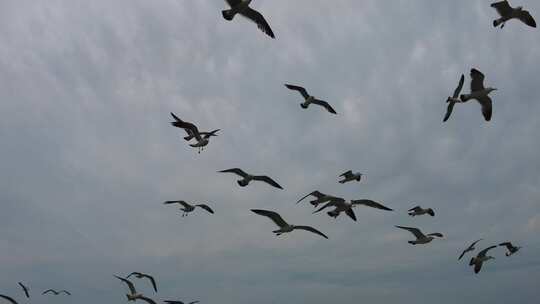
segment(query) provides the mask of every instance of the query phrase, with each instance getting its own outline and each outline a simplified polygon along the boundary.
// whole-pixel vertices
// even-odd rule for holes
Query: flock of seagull
[[[488,94],[498,89],[484,86],[484,74],[473,67],[470,72],[470,94],[461,94],[465,80],[465,76],[461,75],[458,85],[453,94],[447,98],[447,111],[442,121],[448,120],[456,104],[475,99],[480,103],[483,116],[486,121],[490,121],[492,117],[492,101]],[[326,213],[329,217],[336,218],[343,212],[354,221],[358,220],[352,208],[363,206],[386,211],[395,211],[380,203],[369,199],[347,200],[341,197],[326,194],[316,190],[298,199],[297,204],[309,197],[315,198],[308,202],[315,208],[314,214],[329,208],[334,208]],[[256,23],[259,29],[270,37],[275,38],[274,33],[262,14],[250,7],[252,0],[225,0],[231,8],[222,11],[223,18],[231,22],[238,14]],[[209,143],[211,137],[218,136],[219,128],[211,131],[200,131],[194,123],[184,121],[171,112],[173,119],[172,126],[182,129],[186,132],[185,140],[189,142],[195,139],[195,143],[189,143],[190,147],[197,148],[200,154]],[[508,20],[515,19],[519,20],[531,27],[536,27],[535,21],[529,12],[520,7],[511,7],[507,1],[501,1],[491,4],[501,17],[493,21],[493,26],[503,28]],[[328,239],[327,235],[311,226],[290,224],[284,220],[282,216],[275,211],[258,209],[250,209],[253,213],[270,219],[279,229],[271,231],[277,236],[297,230],[307,231]],[[128,301],[142,300],[152,304],[157,304],[154,300],[137,291],[130,277],[141,279],[147,279],[151,284],[155,293],[157,293],[157,284],[153,276],[139,272],[133,272],[125,277],[113,275],[127,286],[129,292],[126,296]],[[521,247],[515,246],[510,242],[505,242],[490,246],[480,251],[470,259],[469,266],[474,266],[474,272],[479,273],[484,262],[495,258],[487,254],[491,250],[499,246],[507,249],[506,256],[510,256],[519,251]],[[232,168],[217,172],[234,174],[242,178],[236,181],[240,187],[246,187],[253,181],[263,182],[273,187],[283,190],[283,187],[270,177],[265,175],[252,175],[239,168]],[[290,84],[285,84],[286,88],[300,93],[305,100],[299,105],[305,110],[312,104],[320,106],[330,113],[337,114],[333,107],[327,102],[308,94],[307,90],[301,86]],[[414,245],[426,244],[430,243],[436,238],[444,238],[443,234],[438,232],[425,234],[418,227],[394,226],[409,232],[416,238],[407,243]],[[206,204],[194,204],[181,200],[164,201],[165,205],[179,204],[183,217],[199,208],[213,215],[215,211]],[[338,183],[360,182],[363,177],[362,173],[349,170],[339,175]],[[408,210],[408,214],[412,217],[424,215],[436,216],[433,209],[416,206]],[[462,259],[466,253],[476,250],[475,246],[483,239],[478,239],[472,243],[459,255],[458,260]],[[42,295],[50,294],[57,295],[63,294],[72,295],[69,291],[49,289],[44,291]],[[18,282],[26,297],[30,298],[29,288],[22,283]],[[1,294],[0,297],[13,304],[19,304],[11,297]],[[166,300],[162,302],[172,304],[185,304],[181,301]],[[193,301],[188,304],[195,304],[200,301]]]

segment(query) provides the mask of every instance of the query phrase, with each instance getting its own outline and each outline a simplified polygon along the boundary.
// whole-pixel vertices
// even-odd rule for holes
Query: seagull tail
[[[234,13],[232,10],[224,10],[223,9],[222,14],[224,18],[225,19],[229,21],[233,20],[235,14]]]

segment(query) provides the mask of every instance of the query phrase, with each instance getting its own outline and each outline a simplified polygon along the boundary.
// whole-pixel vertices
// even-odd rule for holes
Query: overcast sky
[[[540,32],[513,20],[501,30],[492,27],[497,14],[488,1],[378,0],[254,0],[251,5],[263,13],[277,37],[271,40],[248,20],[238,17],[229,23],[220,16],[227,3],[219,0],[0,0],[0,205],[0,294],[8,294],[23,303],[125,303],[126,286],[112,276],[140,271],[155,275],[159,293],[154,294],[148,282],[136,281],[137,288],[156,300],[199,300],[203,303],[267,304],[276,303],[537,303],[540,277],[540,135],[540,77]],[[442,124],[446,103],[462,73],[467,76],[466,93],[472,66],[486,74],[486,85],[498,88],[493,94],[493,121],[485,123],[477,101],[456,105],[451,120]],[[323,213],[313,215],[310,204],[294,204],[299,198],[315,189],[350,199],[373,199],[395,209],[393,213],[358,206],[356,223],[343,215],[334,220]],[[480,237],[479,249],[508,240],[525,248],[508,259],[502,247],[490,251],[497,259],[488,262],[477,276],[468,265],[470,254],[458,262],[460,251]],[[205,130],[222,129],[200,155],[183,140],[184,131],[169,126],[171,111]],[[276,210],[290,223],[312,225],[329,236],[328,240],[301,230],[275,238],[273,222],[248,211],[252,208]],[[285,191],[254,182],[243,189],[236,184],[237,176],[215,172],[234,167],[273,177]],[[310,93],[330,102],[339,114],[333,116],[317,106],[300,109],[301,95],[286,89],[284,83],[304,85]],[[443,232],[445,238],[420,247],[406,244],[413,236],[393,225],[416,226],[427,232]],[[176,199],[209,204],[215,211],[214,216],[198,210],[184,219],[176,206],[163,206],[163,201]],[[338,175],[349,169],[366,174],[361,183],[337,184]],[[435,209],[436,216],[409,217],[406,210],[418,204]],[[522,5],[540,20],[540,1],[514,0],[512,5]],[[73,297],[43,297],[40,293],[47,288],[70,289]],[[26,302],[16,282],[28,284],[33,298]]]

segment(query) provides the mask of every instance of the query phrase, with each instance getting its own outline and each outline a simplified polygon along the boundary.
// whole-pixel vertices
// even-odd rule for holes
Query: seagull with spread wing
[[[358,172],[357,173],[353,173],[352,170],[348,170],[339,176],[339,177],[343,177],[343,180],[340,180],[339,183],[343,184],[347,182],[354,181],[360,181],[363,174]]]
[[[425,235],[418,228],[399,226],[395,226],[395,227],[406,230],[412,233],[416,238],[416,240],[412,241],[408,241],[408,243],[414,245],[421,244],[425,244],[429,243],[436,237],[442,238],[444,234],[438,233],[432,233]]]
[[[416,216],[427,214],[428,214],[433,217],[435,214],[432,208],[427,208],[425,209],[420,206],[416,206],[408,210],[409,212],[408,214],[413,217]]]
[[[306,195],[297,201],[296,204],[300,203],[301,201],[310,196],[314,196],[316,200],[311,200],[309,203],[315,207],[316,207],[320,204],[327,202],[334,199],[342,199],[340,198],[335,196],[327,195],[317,190],[314,191]]]
[[[29,297],[30,299],[29,291],[28,287],[23,284],[22,282],[18,282],[18,284],[23,290],[23,291],[28,299]]]
[[[237,181],[238,185],[242,187],[244,187],[248,185],[251,181],[261,181],[266,183],[274,187],[281,189],[283,189],[278,183],[271,178],[267,176],[263,175],[252,175],[248,174],[241,169],[237,168],[231,168],[233,169],[221,170],[223,171],[218,171],[218,173],[233,173],[241,177],[242,177],[242,179]]]
[[[181,120],[178,116],[171,112],[171,116],[176,120],[172,122],[171,121],[171,125],[185,130],[188,135],[183,139],[189,140],[193,138],[197,139],[197,143],[189,145],[198,149],[199,154],[209,142],[210,136],[217,136],[216,134],[220,129],[215,130],[210,132],[205,132],[201,133],[196,126],[192,123]]]
[[[71,295],[71,293],[65,290],[57,291],[53,289],[49,289],[45,291],[41,294],[44,295],[50,293],[55,294],[53,295],[58,295],[62,293],[66,294],[67,295]]]
[[[484,87],[484,81],[485,75],[478,70],[473,68],[470,72],[471,80],[471,86],[470,84],[471,94],[461,94],[460,98],[462,102],[467,102],[468,100],[475,99],[480,103],[483,115],[486,121],[490,121],[492,114],[492,101],[489,95],[491,92],[497,90],[496,88],[488,87]]]
[[[280,229],[271,232],[273,232],[278,236],[284,233],[288,233],[294,230],[305,230],[319,235],[327,239],[329,238],[324,234],[318,230],[312,227],[308,226],[303,226],[291,225],[284,221],[282,217],[277,213],[272,211],[256,209],[251,209],[251,211],[259,215],[267,217],[271,219]]]
[[[328,207],[335,207],[335,209],[326,213],[330,216],[336,218],[342,213],[340,212],[345,212],[349,217],[355,221],[358,221],[353,210],[354,207],[361,205],[378,209],[388,211],[392,211],[394,210],[374,201],[365,199],[359,200],[352,200],[348,202],[341,198],[336,198],[331,200],[323,206],[312,213],[317,213]]]
[[[487,252],[492,249],[498,247],[496,246],[491,246],[487,248],[486,248],[478,253],[476,257],[471,258],[469,265],[470,266],[475,266],[474,268],[474,272],[477,273],[481,270],[483,263],[491,259],[495,259],[494,257],[490,256],[486,256]]]
[[[308,94],[305,88],[298,86],[289,84],[285,84],[286,87],[291,90],[297,91],[303,96],[305,100],[304,102],[300,104],[303,109],[307,109],[308,108],[310,104],[315,104],[323,107],[329,112],[333,114],[337,114],[336,112],[331,106],[328,102],[315,98],[315,97]]]
[[[182,217],[184,217],[195,210],[197,206],[198,207],[201,208],[212,214],[214,214],[214,212],[208,205],[204,204],[200,204],[192,205],[182,200],[175,200],[173,201],[166,201],[163,203],[167,205],[170,204],[180,204],[182,207],[179,209],[183,211]]]
[[[503,246],[507,248],[508,250],[509,251],[504,254],[508,257],[514,254],[522,248],[523,247],[517,246],[513,246],[511,242],[505,242],[500,244],[499,245],[499,246]]]
[[[223,9],[222,14],[225,19],[229,21],[233,20],[234,16],[238,14],[256,23],[259,29],[272,38],[276,38],[272,30],[262,14],[248,6],[253,0],[226,0],[226,1],[232,9],[224,10]]]
[[[459,257],[458,260],[461,260],[464,255],[468,252],[474,251],[475,250],[475,246],[478,242],[482,240],[483,239],[479,239],[475,241],[462,252]]]
[[[155,279],[151,276],[150,275],[139,272],[133,272],[126,277],[128,279],[132,276],[134,276],[139,279],[146,278],[149,280],[150,280],[151,283],[155,292],[157,292],[157,288],[156,284]]]
[[[446,122],[449,118],[453,110],[455,104],[461,102],[460,98],[459,100],[460,93],[464,84],[465,76],[462,74],[458,85],[453,94],[454,95],[450,97],[448,97],[446,102],[448,103],[447,110],[447,111],[443,120],[443,122]]]
[[[0,294],[0,298],[2,298],[8,301],[13,304],[18,304],[14,299],[8,296]]]
[[[500,25],[502,29],[506,22],[511,19],[517,19],[529,26],[536,28],[536,23],[534,19],[528,11],[523,9],[523,7],[521,6],[514,8],[509,5],[508,1],[500,1],[492,4],[491,3],[491,7],[495,8],[501,17],[493,21],[493,26],[496,27]]]
[[[142,294],[138,293],[137,292],[135,287],[133,283],[129,280],[125,278],[123,278],[119,276],[114,275],[114,277],[115,277],[123,282],[128,286],[129,290],[129,292],[126,296],[129,302],[130,301],[134,301],[140,296],[142,296]]]

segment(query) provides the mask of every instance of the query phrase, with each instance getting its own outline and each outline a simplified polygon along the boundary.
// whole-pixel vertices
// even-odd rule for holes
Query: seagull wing
[[[312,227],[308,226],[294,226],[294,230],[305,230],[319,235],[327,239],[329,238],[324,234],[318,230]]]
[[[23,290],[27,298],[30,298],[28,288],[20,282],[18,282],[18,285],[21,286],[21,287]]]
[[[479,91],[484,90],[484,86],[483,82],[485,77],[483,73],[482,73],[478,70],[473,68],[470,72],[471,82],[471,92]]]
[[[504,246],[508,248],[506,249],[510,249],[509,250],[514,247],[511,243],[512,242],[505,242],[500,244],[498,245],[500,246]]]
[[[393,209],[391,209],[381,204],[371,200],[363,199],[361,200],[352,200],[351,203],[353,204],[357,204],[366,206],[382,210],[391,211],[393,211]]]
[[[523,10],[518,17],[519,20],[528,25],[532,27],[536,28],[536,23],[534,19],[530,13],[528,11],[524,10]]]
[[[262,181],[275,187],[281,189],[283,189],[280,185],[271,178],[267,176],[255,176],[254,175],[253,180]]]
[[[12,303],[13,304],[18,304],[14,299],[8,296],[0,294],[0,298],[3,298],[8,301]]]
[[[306,89],[300,86],[293,85],[289,84],[285,84],[285,85],[288,89],[298,91],[305,99],[309,98],[309,94],[307,93]]]
[[[329,202],[325,204],[321,207],[313,212],[313,214],[322,211],[322,210],[332,206],[336,206],[337,202],[336,200],[333,200],[329,201]]]
[[[464,82],[465,78],[463,74],[462,74],[458,85],[454,92],[453,97],[454,98],[458,98],[464,84]]]
[[[58,293],[64,293],[68,295],[71,295],[71,293],[65,290],[62,290]]]
[[[53,289],[49,289],[45,291],[41,294],[44,295],[51,292],[55,294],[59,294],[54,290]]]
[[[242,2],[242,0],[225,0],[231,7],[235,7],[236,6]]]
[[[333,114],[337,114],[337,113],[331,106],[328,102],[322,100],[316,99],[311,103],[316,104],[322,106],[329,112]]]
[[[482,113],[486,121],[490,121],[491,120],[492,112],[492,101],[490,97],[488,96],[484,96],[482,97],[477,99],[481,106]]]
[[[267,22],[261,13],[249,7],[248,6],[245,10],[240,13],[243,16],[249,19],[257,24],[258,28],[272,38],[275,38],[274,34],[272,30]]]
[[[475,241],[468,247],[470,248],[474,247],[476,244],[482,240],[484,239],[479,239]]]
[[[343,173],[344,174],[339,175],[340,177],[351,178],[353,175],[352,170],[350,170]]]
[[[417,228],[409,227],[399,226],[395,226],[395,227],[406,230],[412,233],[417,239],[423,238],[426,236]]]
[[[133,283],[130,281],[124,278],[114,275],[117,278],[127,284],[127,285],[129,289],[131,294],[136,294],[137,292]]]
[[[491,6],[492,7],[496,9],[500,16],[507,16],[511,14],[513,10],[512,8],[507,1],[499,1],[501,2],[492,3]]]
[[[249,174],[246,173],[242,170],[238,168],[232,168],[227,170],[217,171],[220,173],[233,173],[238,175],[244,178]]]
[[[316,190],[317,191],[314,191],[306,195],[300,199],[296,202],[297,204],[304,199],[308,197],[313,195],[314,196],[318,199],[320,199],[324,197],[325,196],[327,196],[321,192]]]
[[[212,214],[214,214],[214,212],[208,205],[204,204],[197,204],[199,205],[195,205],[203,209]]]
[[[165,201],[164,204],[176,204],[174,203],[180,204],[185,207],[190,207],[191,205],[186,202],[182,200],[177,200],[175,201]],[[142,275],[141,273],[135,272],[131,274],[128,277],[132,275]]]
[[[442,233],[431,233],[427,235],[429,236],[433,236],[440,237],[440,238],[444,237]]]
[[[407,211],[421,211],[422,210],[421,206],[416,206],[412,208]]]
[[[484,249],[478,253],[477,257],[482,257],[486,256],[486,253],[490,250],[497,247],[498,246],[491,246],[489,247]]]
[[[467,251],[468,253],[468,250],[464,250],[460,255],[458,259],[459,260],[461,260],[463,256],[464,256]]]
[[[193,301],[188,304],[195,304],[201,302],[197,300],[198,301]]]
[[[154,278],[153,277],[153,276],[147,274],[143,274],[142,276],[148,278],[150,281],[152,285],[155,292],[157,292],[157,286]]]
[[[170,304],[184,304],[184,302],[180,301],[174,301],[166,300],[162,302],[164,302]]]
[[[450,117],[454,107],[455,103],[456,102],[451,101],[449,102],[448,103],[447,110],[445,115],[443,119],[443,122],[446,122]]]
[[[196,139],[200,141],[201,140],[201,136],[198,129],[194,124],[187,122],[183,121],[173,113],[171,111],[170,115],[176,120],[170,124],[176,127],[184,129],[188,135],[194,135]]]
[[[208,132],[200,132],[200,135],[206,137],[204,138],[208,138],[212,136],[217,136],[217,134],[216,133],[221,130],[219,129],[215,129],[215,130]]]
[[[139,295],[135,298],[138,299],[148,302],[146,303],[155,304],[157,303],[153,300],[149,298],[142,295]]]
[[[261,215],[270,218],[277,226],[282,227],[288,226],[288,225],[278,213],[272,211],[257,209],[251,209],[251,211],[259,215]]]
[[[350,208],[345,211],[345,212],[349,217],[355,221],[357,221],[357,219],[354,212],[352,208]]]
[[[139,272],[133,272],[131,273],[127,276],[126,277],[127,279],[134,275],[137,276],[142,276],[143,274]],[[179,201],[178,201],[170,201],[164,203],[167,204],[169,202],[170,205],[171,202],[174,203],[178,203]]]

